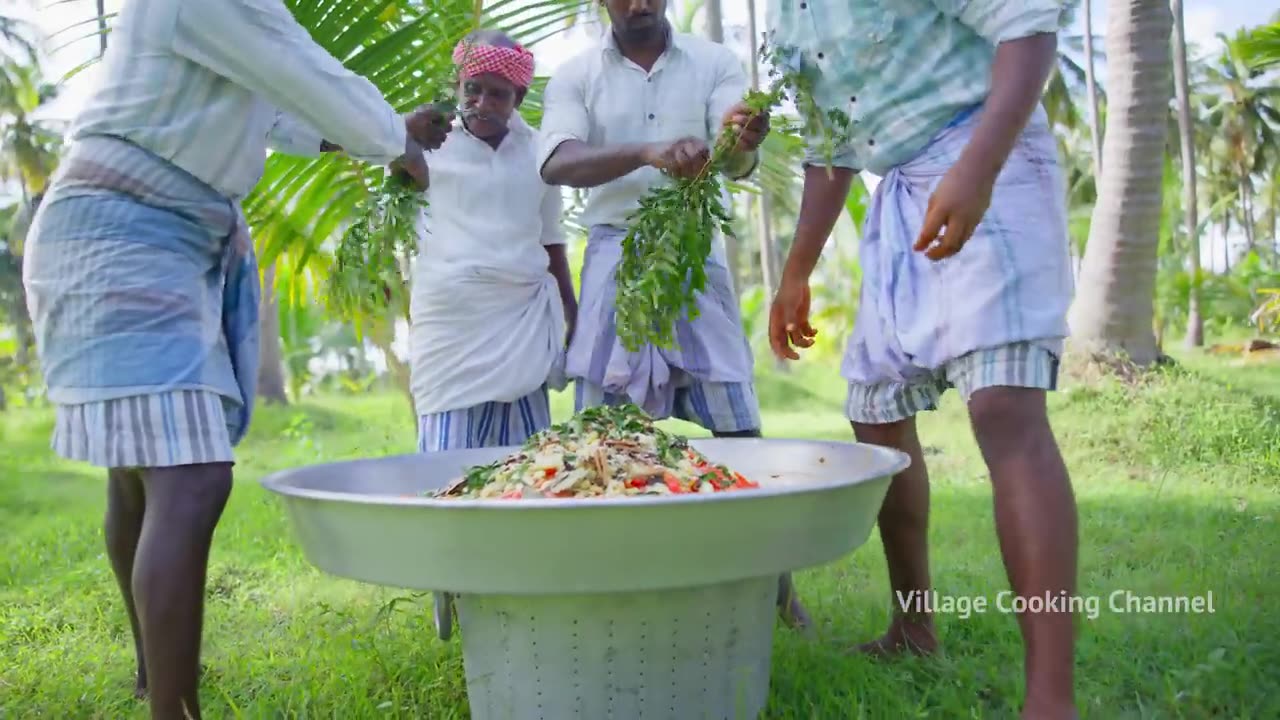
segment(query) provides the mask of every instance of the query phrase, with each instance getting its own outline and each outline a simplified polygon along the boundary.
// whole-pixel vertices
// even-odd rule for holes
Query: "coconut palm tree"
[[[1183,206],[1188,237],[1187,253],[1190,261],[1190,281],[1188,291],[1188,308],[1185,344],[1190,348],[1203,346],[1203,319],[1200,312],[1199,296],[1200,260],[1199,238],[1195,230],[1198,226],[1194,125],[1191,110],[1183,5],[1181,0],[1172,0],[1170,6],[1174,21],[1173,48],[1173,64],[1181,155]]]
[[[1162,186],[1169,103],[1172,17],[1167,0],[1113,0],[1108,7],[1108,25],[1105,42],[1108,65],[1108,109],[1103,145],[1103,172],[1070,320],[1072,350],[1086,359],[1109,359],[1122,356],[1142,367],[1159,359],[1153,327],[1153,302],[1162,205]]]
[[[1220,167],[1234,177],[1240,200],[1236,218],[1251,251],[1256,245],[1257,216],[1255,180],[1264,173],[1267,159],[1275,153],[1278,141],[1275,128],[1280,122],[1280,87],[1259,76],[1249,66],[1240,44],[1247,36],[1242,30],[1233,37],[1218,34],[1224,48],[1216,63],[1207,68],[1208,80],[1222,92],[1208,112],[1208,120],[1215,129],[1215,152],[1219,155]]]
[[[1094,174],[1102,173],[1101,156],[1102,146],[1099,113],[1099,101],[1095,70],[1094,37],[1092,19],[1092,0],[1083,0],[1084,23],[1085,31],[1083,41],[1085,60],[1087,99],[1091,143],[1090,152],[1093,162]]]
[[[1280,12],[1276,12],[1270,23],[1256,28],[1246,34],[1240,41],[1240,50],[1248,66],[1256,72],[1262,72],[1280,66]]]

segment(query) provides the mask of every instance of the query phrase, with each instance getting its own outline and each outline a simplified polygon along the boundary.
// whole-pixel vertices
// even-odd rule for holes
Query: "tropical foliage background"
[[[1122,358],[1141,367],[1160,362],[1164,345],[1176,338],[1194,346],[1274,333],[1280,305],[1280,184],[1274,171],[1280,158],[1279,14],[1260,28],[1241,28],[1210,51],[1186,43],[1181,0],[1108,1],[1106,29],[1089,27],[1091,0],[1064,3],[1064,11],[1086,17],[1084,35],[1063,35],[1057,69],[1044,94],[1067,170],[1072,248],[1077,274],[1077,301],[1072,314],[1073,346],[1085,360]],[[285,403],[321,389],[360,392],[380,383],[406,387],[401,308],[389,308],[384,317],[361,318],[362,335],[356,335],[351,318],[326,314],[320,296],[335,240],[382,172],[335,155],[312,160],[274,155],[245,207],[261,252],[268,307],[263,332],[263,392],[266,399]],[[31,213],[57,164],[65,126],[40,117],[39,108],[56,96],[65,77],[46,77],[49,56],[73,39],[96,35],[107,48],[113,16],[101,0],[31,0],[30,6],[76,3],[94,6],[86,21],[45,37],[11,1],[0,18],[0,176],[8,192],[0,224],[0,406],[43,402],[20,274],[22,243]],[[477,25],[504,29],[536,50],[576,24],[608,22],[591,0],[284,0],[296,17],[328,51],[378,85],[400,109],[451,97],[449,51],[461,36]],[[749,334],[763,359],[767,305],[799,206],[798,139],[776,132],[769,139],[760,173],[736,189],[732,200],[737,232],[726,241]],[[857,311],[857,239],[872,178],[863,178],[851,190],[845,215],[814,282],[815,312],[823,332],[816,352],[834,360]],[[726,43],[720,0],[672,1],[669,16],[678,27]],[[762,29],[751,23],[736,41],[754,79],[765,75],[754,47]],[[521,109],[532,124],[540,118],[542,77]],[[567,190],[570,209],[580,208],[581,197]],[[580,259],[581,241],[570,247]]]

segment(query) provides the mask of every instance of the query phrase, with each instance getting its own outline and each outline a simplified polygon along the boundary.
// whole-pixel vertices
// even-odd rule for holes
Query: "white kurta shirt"
[[[318,156],[322,138],[342,146],[349,156],[381,165],[404,154],[405,122],[370,81],[350,71],[318,45],[279,0],[127,0],[114,24],[109,45],[99,68],[97,84],[71,128],[70,139],[97,133],[122,137],[175,164],[231,198],[247,196],[261,175],[268,145],[291,155]]]
[[[670,141],[693,135],[713,145],[720,132],[723,116],[732,106],[742,101],[750,86],[741,61],[724,45],[673,31],[671,45],[648,72],[622,55],[611,32],[607,33],[599,47],[584,52],[558,68],[545,89],[538,166],[542,166],[560,144],[570,139],[597,146]],[[657,168],[646,167],[590,190],[581,221],[584,226],[600,225],[627,226],[627,217],[638,207],[640,199],[653,186],[667,181]]]
[[[549,269],[548,245],[565,244],[561,190],[542,181],[536,160],[536,133],[516,114],[506,137],[496,149],[469,133],[459,120],[441,148],[426,155],[430,171],[429,206],[420,223],[419,250],[412,273],[410,345],[412,388],[419,415],[471,407],[488,402],[512,402],[548,383],[557,388],[564,384],[553,376],[563,363],[565,324],[558,286]]]

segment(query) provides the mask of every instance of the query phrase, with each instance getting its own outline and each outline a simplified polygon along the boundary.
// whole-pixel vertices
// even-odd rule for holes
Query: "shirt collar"
[[[682,53],[687,51],[686,46],[686,39],[683,33],[677,32],[668,20],[666,23],[667,45],[664,55],[668,52]],[[621,50],[611,29],[605,31],[602,47],[602,52],[617,59],[622,57]]]

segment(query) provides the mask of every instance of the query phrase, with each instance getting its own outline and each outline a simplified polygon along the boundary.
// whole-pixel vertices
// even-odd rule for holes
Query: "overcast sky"
[[[33,0],[39,11],[29,10],[40,27],[50,34],[58,33],[49,44],[53,51],[47,70],[51,78],[57,78],[94,56],[97,51],[97,38],[77,39],[93,31],[92,23],[66,30],[72,26],[93,19],[95,12],[95,0]],[[1185,0],[1186,26],[1190,41],[1203,47],[1216,45],[1215,34],[1267,22],[1275,4],[1266,0]],[[554,42],[544,42],[533,48],[537,57],[539,74],[547,74],[566,59],[590,44],[601,29],[596,25],[587,25],[556,37]],[[92,87],[94,72],[91,67],[68,82],[60,98],[45,111],[49,116],[67,118],[74,114],[83,102],[86,88]],[[746,2],[723,2],[725,25],[745,28],[747,21]],[[1098,0],[1093,3],[1094,29],[1100,35],[1106,32],[1106,1]],[[763,12],[768,0],[757,0],[758,29],[763,32],[764,24]],[[120,0],[106,0],[107,12],[117,11],[121,4]],[[1077,21],[1076,33],[1081,31],[1084,23]],[[5,4],[22,7],[23,3],[11,1]]]

